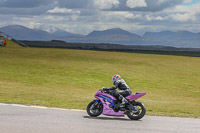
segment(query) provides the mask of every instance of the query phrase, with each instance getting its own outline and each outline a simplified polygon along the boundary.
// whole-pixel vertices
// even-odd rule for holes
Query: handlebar
[[[105,91],[104,88],[106,87],[102,87],[99,91],[103,93],[109,93],[111,90],[106,89]]]

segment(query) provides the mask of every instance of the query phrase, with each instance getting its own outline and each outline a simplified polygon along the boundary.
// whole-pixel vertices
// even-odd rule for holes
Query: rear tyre
[[[95,101],[90,102],[87,107],[87,111],[88,115],[90,115],[92,117],[96,117],[100,115],[103,111],[103,104],[98,102],[99,101],[93,100]]]
[[[133,102],[135,103],[131,103],[136,107],[137,111],[137,112],[128,111],[127,114],[128,117],[133,120],[138,120],[142,118],[146,113],[146,109],[143,103],[137,102]]]

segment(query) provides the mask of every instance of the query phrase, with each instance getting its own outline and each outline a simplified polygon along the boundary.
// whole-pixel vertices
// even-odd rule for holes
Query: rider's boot
[[[125,106],[128,102],[124,97],[120,95],[119,99],[122,101],[120,105],[121,108],[125,107]]]

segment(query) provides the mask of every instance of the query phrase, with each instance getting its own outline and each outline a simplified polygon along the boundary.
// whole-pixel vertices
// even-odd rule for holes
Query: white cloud
[[[164,20],[164,18],[160,16],[155,17],[155,20],[159,20],[160,21]]]
[[[158,3],[161,4],[167,1],[168,0],[158,0]]]
[[[126,6],[130,8],[141,7],[146,7],[147,5],[145,1],[146,0],[127,0],[126,5]]]
[[[200,4],[196,4],[194,5],[186,6],[180,5],[176,6],[173,10],[173,12],[182,12],[185,13],[183,12],[192,13],[200,13],[200,9],[199,11],[200,7]]]
[[[18,5],[6,7],[1,5],[3,0],[0,0],[0,27],[12,24],[19,24],[30,27],[39,27],[46,30],[50,29],[50,31],[55,30],[51,27],[57,27],[61,29],[65,29],[77,33],[86,34],[94,30],[101,30],[109,28],[115,28],[117,27],[142,33],[141,32],[155,30],[154,31],[182,29],[199,32],[200,10],[200,3],[194,3],[190,4],[193,0],[53,0],[55,1],[50,3],[47,1],[54,1],[52,0],[37,0],[37,2],[44,1],[48,2],[50,4],[37,4],[38,6],[27,7],[25,0],[19,0],[22,2],[15,2],[17,0],[8,0],[16,3],[12,3]]]
[[[161,21],[165,19],[166,18],[164,18],[160,16],[146,15],[145,16],[146,20],[149,21],[155,21],[153,20],[157,21]]]
[[[196,4],[187,6],[183,5],[178,5],[173,8],[167,9],[163,11],[164,12],[162,13],[168,15],[165,17],[169,19],[168,20],[172,19],[173,21],[184,22],[190,21],[191,22],[198,21],[198,15],[200,15],[200,4]]]
[[[110,9],[114,7],[115,8],[116,6],[117,8],[120,2],[119,1],[119,0],[94,0],[94,6],[99,9]]]
[[[147,21],[152,21],[153,20],[151,16],[150,15],[146,15],[145,17]]]
[[[196,18],[195,15],[191,14],[184,14],[176,13],[178,14],[173,14],[168,17],[171,18],[175,21],[183,22],[190,21],[195,21]]]
[[[63,13],[74,14],[78,14],[82,13],[78,10],[72,9],[63,8],[55,7],[55,8],[47,11],[47,13]]]
[[[184,3],[189,3],[193,1],[194,0],[184,0]]]
[[[112,11],[108,12],[106,12],[105,14],[105,12],[100,14],[99,18],[98,16],[98,21],[106,23],[107,22],[112,23],[110,22],[114,22],[123,23],[132,21],[136,19],[142,19],[142,16],[140,14],[136,13],[135,13],[130,12],[126,11],[110,12]]]

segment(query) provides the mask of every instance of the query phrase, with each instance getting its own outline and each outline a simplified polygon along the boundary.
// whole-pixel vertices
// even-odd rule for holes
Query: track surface
[[[127,117],[107,117],[102,115],[96,118],[89,117],[85,111],[78,111],[61,109],[30,107],[18,105],[14,105],[0,104],[0,132],[3,133],[109,133],[153,133],[200,133],[200,119],[190,118],[167,117],[155,116],[145,116],[142,120],[136,121],[129,120]]]

